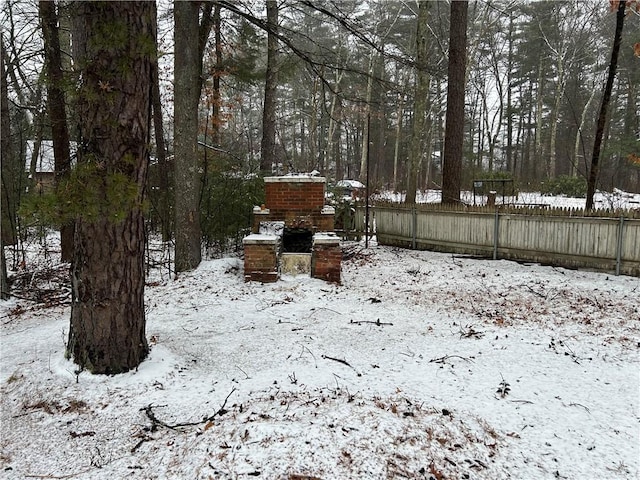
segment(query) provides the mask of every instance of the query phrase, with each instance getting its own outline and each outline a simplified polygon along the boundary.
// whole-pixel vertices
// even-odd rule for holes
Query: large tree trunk
[[[465,78],[466,63],[467,19],[468,2],[455,0],[451,2],[450,35],[448,71],[447,104],[443,174],[442,203],[460,203],[461,180],[464,132]]]
[[[266,0],[268,34],[267,43],[267,68],[266,72],[262,127],[263,131],[261,146],[261,153],[260,170],[263,175],[267,175],[271,174],[273,164],[277,163],[276,152],[276,101],[278,77],[277,52],[278,47],[277,40],[275,33],[278,28],[278,8],[276,0]]]
[[[61,181],[68,177],[71,169],[69,135],[66,112],[66,107],[62,66],[62,59],[58,29],[58,21],[54,1],[44,0],[39,0],[39,6],[45,49],[47,80],[47,88],[48,106],[52,135],[54,155],[56,188],[60,187]],[[73,223],[65,222],[60,227],[61,249],[61,261],[66,262],[72,261],[73,245]]]
[[[81,368],[95,373],[114,374],[127,371],[138,366],[149,352],[145,332],[144,289],[145,274],[144,267],[145,234],[142,207],[148,165],[153,45],[156,41],[155,6],[153,2],[122,2],[80,2],[76,4],[78,32],[74,32],[74,44],[79,47],[78,58],[82,82],[78,94],[78,116],[81,120],[77,179],[71,184],[81,206],[76,221],[74,253],[72,265],[72,308],[67,352]]]
[[[586,210],[592,210],[594,205],[594,196],[599,170],[599,160],[608,108],[613,88],[622,36],[625,12],[626,0],[620,0],[618,6],[615,33],[610,63],[609,65],[608,74],[597,123],[591,162],[591,167],[587,183]]]
[[[175,226],[176,234],[175,267],[177,273],[194,269],[201,263],[201,233],[199,207],[201,183],[200,165],[197,148],[198,122],[198,105],[200,94],[201,63],[198,44],[193,42],[193,34],[199,29],[199,9],[198,2],[182,1],[174,1],[175,38],[174,75],[175,81],[174,110],[175,195]]]

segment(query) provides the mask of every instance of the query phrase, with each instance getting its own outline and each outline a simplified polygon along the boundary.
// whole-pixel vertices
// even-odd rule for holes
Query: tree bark
[[[0,192],[1,209],[0,207],[0,231],[0,299],[3,300],[9,298],[9,290],[7,274],[6,261],[4,249],[5,244],[15,242],[15,228],[10,215],[9,206],[10,205],[7,184],[10,179],[10,169],[12,153],[11,127],[8,100],[7,74],[4,62],[4,37],[1,41],[2,55],[0,55],[0,152],[1,159]]]
[[[448,72],[447,103],[443,173],[442,203],[450,204],[459,203],[461,187],[464,128],[465,84],[467,27],[467,18],[468,2],[455,0],[451,4],[450,33]]]
[[[418,178],[422,161],[423,149],[423,135],[425,127],[429,92],[429,84],[430,80],[427,68],[428,44],[427,40],[428,32],[428,14],[430,6],[428,1],[420,1],[419,6],[416,37],[416,72],[413,123],[407,170],[407,184],[405,200],[405,204],[416,204],[416,191],[418,187]]]
[[[174,1],[175,40],[174,75],[175,80],[174,105],[174,143],[175,165],[175,226],[176,234],[175,267],[177,273],[194,269],[201,263],[201,233],[199,205],[202,182],[197,147],[198,123],[198,105],[200,94],[201,61],[199,57],[199,44],[193,44],[192,35],[199,30],[199,2],[181,1]]]
[[[88,2],[76,3],[78,31],[74,33],[74,43],[79,49],[77,57],[82,80],[78,94],[78,116],[81,120],[77,180],[70,183],[83,207],[77,216],[72,271],[72,303],[70,328],[67,352],[80,367],[94,373],[113,374],[127,371],[138,366],[149,353],[145,332],[144,287],[145,280],[144,261],[145,232],[142,207],[148,167],[148,150],[151,112],[151,86],[154,45],[156,41],[155,2]]]
[[[55,2],[47,0],[39,0],[39,6],[44,42],[46,63],[48,108],[52,134],[55,169],[55,178],[56,188],[60,188],[61,181],[69,176],[71,168],[69,134],[67,121],[61,51],[58,30],[58,17],[55,10]],[[72,261],[73,245],[73,223],[63,222],[60,228],[61,250],[61,261],[66,262]]]
[[[159,189],[158,206],[158,215],[160,219],[160,226],[163,243],[171,240],[171,236],[170,195],[169,181],[170,165],[166,157],[166,148],[164,136],[162,107],[160,95],[159,80],[159,71],[156,45],[156,55],[153,62],[152,77],[152,103],[153,121],[157,163],[158,171],[158,185]]]
[[[261,156],[260,167],[261,173],[265,176],[271,174],[273,164],[277,163],[276,152],[276,102],[278,75],[278,45],[275,33],[278,28],[278,8],[276,0],[266,0],[268,33],[267,44],[267,68],[266,72],[262,127],[263,131],[261,146]]]
[[[597,123],[591,162],[591,167],[587,183],[587,192],[585,210],[591,210],[594,206],[594,197],[599,171],[599,160],[608,108],[610,101],[617,68],[617,63],[621,44],[624,21],[626,0],[620,0],[618,6],[613,46],[607,79],[598,118]]]

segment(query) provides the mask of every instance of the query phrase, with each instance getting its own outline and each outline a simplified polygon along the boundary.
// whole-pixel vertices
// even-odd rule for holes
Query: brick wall
[[[302,182],[293,180],[290,182],[283,181],[271,182],[265,182],[265,195],[266,199],[265,204],[272,212],[283,212],[287,211],[302,212],[313,212],[320,211],[325,203],[325,182]]]
[[[339,245],[314,245],[312,258],[311,277],[340,284],[341,280],[341,270],[342,252]]]
[[[278,277],[277,271],[278,267],[278,262],[276,249],[276,245],[264,244],[244,244],[244,265],[245,281],[275,282]]]

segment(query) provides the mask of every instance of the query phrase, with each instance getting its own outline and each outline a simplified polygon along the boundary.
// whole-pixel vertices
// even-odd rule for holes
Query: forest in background
[[[198,200],[206,244],[222,243],[245,225],[252,205],[261,199],[260,184],[254,180],[259,171],[277,174],[317,170],[332,183],[344,178],[365,180],[368,157],[372,188],[405,191],[410,177],[418,190],[442,187],[450,5],[448,2],[374,1],[197,2],[200,31],[182,32],[183,42],[198,44],[201,57],[200,94],[197,106],[198,152],[202,186]],[[613,39],[615,8],[598,1],[524,2],[493,0],[468,4],[462,187],[469,190],[473,178],[513,178],[522,190],[555,189],[554,193],[585,194],[597,117]],[[15,221],[2,231],[17,231],[20,221],[18,212],[38,212],[41,220],[53,206],[28,197],[41,193],[33,184],[41,142],[53,138],[43,29],[37,1],[6,1],[2,8],[3,87],[11,141],[3,156],[3,207]],[[640,138],[639,59],[634,55],[640,31],[636,8],[628,8],[616,78],[606,123],[597,188],[640,192],[638,144]],[[175,49],[174,3],[159,2],[157,22],[159,109],[154,110],[148,190],[148,219],[169,238],[174,230],[174,62],[184,51]],[[71,142],[77,137],[78,120],[71,107],[78,78],[73,59],[73,2],[56,2],[63,80]],[[264,128],[271,129],[270,163],[264,167]],[[264,122],[264,100],[272,102],[273,117]],[[418,148],[412,147],[413,127],[420,121]],[[265,93],[265,76],[272,74],[271,100]],[[268,54],[268,36],[275,38],[272,61]],[[426,26],[417,40],[419,15]],[[418,48],[426,61],[418,62]]]
[[[564,175],[585,178],[588,172],[596,121],[612,45],[615,16],[603,2],[529,2],[492,1],[469,3],[463,173],[468,187],[472,178],[495,174],[509,175],[536,189],[541,182]],[[345,178],[364,179],[364,149],[369,139],[372,182],[376,187],[404,191],[412,128],[415,118],[417,64],[416,60],[417,2],[386,1],[344,2],[278,2],[278,84],[276,98],[276,171],[280,173],[318,171],[332,180]],[[204,78],[200,112],[200,133],[204,142],[221,148],[224,152],[208,152],[207,157],[222,157],[242,172],[255,172],[259,169],[267,43],[262,25],[264,13],[263,2],[236,2],[230,10],[223,3],[219,45],[212,34],[204,54]],[[625,24],[617,78],[608,121],[599,188],[639,191],[640,171],[630,154],[638,153],[640,106],[638,87],[640,65],[633,48],[640,35],[638,16],[634,14]],[[421,141],[419,189],[441,185],[446,102],[449,13],[448,2],[427,2],[426,66],[427,81],[425,118]],[[162,50],[171,56],[172,31],[161,37]],[[165,105],[171,103],[170,74],[166,74]],[[260,21],[253,24],[247,16]]]

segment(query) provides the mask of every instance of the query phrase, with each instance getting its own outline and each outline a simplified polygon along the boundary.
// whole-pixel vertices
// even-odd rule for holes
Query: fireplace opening
[[[286,228],[285,226],[282,236],[282,244],[283,252],[288,253],[311,253],[312,249],[312,238],[313,236],[311,230],[307,229],[293,228]]]

